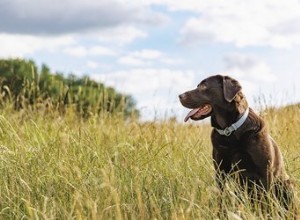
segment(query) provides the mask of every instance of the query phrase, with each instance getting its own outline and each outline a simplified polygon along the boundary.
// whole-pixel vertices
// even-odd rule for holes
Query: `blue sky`
[[[148,120],[176,116],[180,119],[189,111],[182,107],[178,101],[178,94],[193,88],[204,78],[213,74],[227,74],[239,80],[251,105],[258,109],[259,104],[257,100],[265,98],[264,104],[281,105],[300,101],[299,77],[300,63],[300,2],[296,0],[260,0],[246,1],[228,0],[224,1],[214,0],[147,0],[141,1],[123,0],[0,0],[0,58],[17,57],[33,59],[39,64],[46,63],[52,70],[67,73],[74,73],[80,76],[88,74],[92,78],[103,82],[107,85],[115,87],[118,91],[132,95],[135,99],[144,119]]]

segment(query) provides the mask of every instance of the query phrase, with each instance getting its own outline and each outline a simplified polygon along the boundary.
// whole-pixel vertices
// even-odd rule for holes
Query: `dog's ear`
[[[238,81],[230,77],[226,76],[224,76],[223,79],[223,92],[225,100],[229,102],[232,102],[239,91],[241,91],[242,88]]]

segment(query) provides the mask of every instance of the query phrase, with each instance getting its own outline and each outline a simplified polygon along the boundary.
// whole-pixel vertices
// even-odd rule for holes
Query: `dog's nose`
[[[179,95],[179,99],[184,99],[185,94],[184,93]]]

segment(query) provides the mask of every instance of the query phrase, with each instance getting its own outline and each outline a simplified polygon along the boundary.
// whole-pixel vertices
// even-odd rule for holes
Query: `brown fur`
[[[211,140],[213,147],[212,155],[217,176],[217,182],[222,190],[223,184],[227,175],[237,172],[239,181],[242,187],[246,186],[250,193],[252,188],[255,185],[267,191],[273,187],[279,199],[283,201],[286,208],[288,207],[291,200],[292,185],[290,180],[284,169],[284,164],[282,155],[278,146],[270,136],[265,123],[261,117],[260,117],[250,108],[249,114],[243,125],[229,136],[220,135],[215,129],[213,129],[211,136]],[[243,114],[248,107],[248,104],[239,84],[235,79],[227,76],[215,75],[204,80],[193,90],[185,92],[179,96],[182,105],[188,108],[197,108],[205,104],[209,104],[213,109],[210,113],[197,118],[192,116],[191,120],[200,120],[205,118],[211,116],[211,123],[212,127],[220,129],[224,129],[237,121]],[[284,192],[283,194],[278,192]]]

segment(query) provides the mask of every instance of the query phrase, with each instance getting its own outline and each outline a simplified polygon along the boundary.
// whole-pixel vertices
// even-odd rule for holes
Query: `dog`
[[[246,187],[250,194],[254,187],[260,188],[267,193],[272,187],[279,200],[284,202],[282,203],[287,210],[292,198],[293,185],[284,168],[283,157],[278,146],[269,134],[264,120],[260,117],[249,107],[246,99],[242,91],[242,87],[238,81],[228,76],[219,75],[215,75],[205,79],[199,83],[196,89],[185,92],[179,95],[180,103],[187,108],[192,109],[187,115],[184,120],[185,122],[189,120],[201,120],[210,116],[213,129],[211,135],[211,141],[213,146],[213,150],[212,154],[216,173],[216,180],[221,190],[223,190],[225,180],[229,175],[237,173],[238,182],[244,190]]]

